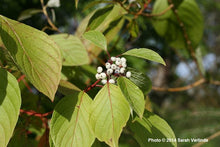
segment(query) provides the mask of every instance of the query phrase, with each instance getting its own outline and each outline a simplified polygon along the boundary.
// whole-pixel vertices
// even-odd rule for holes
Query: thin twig
[[[101,80],[100,79],[98,80],[93,84],[85,88],[83,91],[86,92],[90,91],[92,88],[96,87],[96,86]]]
[[[210,83],[211,84],[215,85],[220,86],[220,81],[217,81],[211,80]]]
[[[141,13],[140,15],[148,17],[154,17],[163,15],[168,11],[174,7],[173,3],[172,5],[171,3],[167,8],[159,13],[155,14]]]
[[[198,86],[206,82],[207,81],[203,78],[189,85],[181,87],[171,88],[165,88],[157,87],[153,86],[152,89],[153,90],[157,91],[172,92],[176,92],[185,91]]]
[[[217,132],[213,134],[207,138],[208,140],[209,141],[219,136],[220,136],[220,131]],[[208,142],[200,142],[192,146],[195,147],[199,147],[204,144]]]
[[[38,113],[32,110],[26,110],[20,109],[20,113],[24,113],[30,116],[43,117],[45,117],[53,113],[53,111],[45,113]]]
[[[119,3],[120,6],[126,11],[130,14],[134,15],[136,19],[139,15],[141,15],[147,17],[153,17],[160,16],[164,14],[168,11],[174,7],[174,4],[170,4],[167,8],[159,13],[155,14],[153,14],[143,13],[143,11],[147,8],[148,4],[152,1],[150,0],[149,0],[145,6],[139,11],[138,12],[134,12],[130,11],[130,9],[125,7],[123,3],[119,1],[116,2]]]
[[[53,23],[49,17],[46,9],[48,8],[46,7],[48,6],[44,5],[44,0],[40,0],[43,12],[47,19],[47,21],[51,27],[51,29],[55,31],[60,32],[59,30]]]

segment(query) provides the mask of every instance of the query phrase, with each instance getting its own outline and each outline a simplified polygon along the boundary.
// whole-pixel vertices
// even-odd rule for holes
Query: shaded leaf
[[[15,77],[11,74],[5,70],[0,68],[0,113],[0,146],[2,147],[6,147],[9,141],[12,136],[14,129],[18,119],[20,107],[21,105],[21,96],[19,86],[17,81]]]
[[[58,91],[65,95],[68,95],[76,93],[77,91],[81,91],[78,87],[71,83],[65,80],[63,80],[61,79],[59,84]]]
[[[89,63],[89,58],[86,50],[84,46],[79,38],[75,36],[66,34],[57,34],[55,35],[51,35],[52,38],[57,44],[60,48],[62,56],[63,56],[63,62],[62,64],[66,66],[75,66],[87,64]]]
[[[142,90],[143,93],[146,94],[150,92],[152,86],[152,82],[151,81],[146,74],[144,74],[141,72],[140,72],[133,68],[128,67],[127,69],[131,72],[131,77],[129,79]]]
[[[142,119],[136,117],[133,122],[129,124],[129,126],[134,134],[134,137],[137,141],[141,147],[152,146],[161,146],[166,147],[177,146],[177,143],[175,142],[166,142],[166,139],[174,139],[176,138],[174,133],[170,127],[165,120],[164,120],[158,116],[148,111],[145,111]],[[161,141],[162,142],[156,142],[148,140],[151,139],[165,139],[165,142]]]
[[[129,118],[130,111],[129,104],[123,95],[119,87],[116,86],[112,84],[107,83],[98,93],[95,97],[95,98],[92,104],[91,114],[90,118],[90,122],[91,124],[96,137],[101,141],[105,141],[108,145],[115,147],[119,146],[118,145],[118,140],[123,128],[126,124]]]
[[[128,25],[128,27],[127,25],[130,34],[132,38],[137,38],[139,34],[139,27],[136,21],[135,20],[131,20]]]
[[[59,83],[61,70],[61,58],[60,51],[58,47],[53,40],[51,40],[49,36],[43,32],[42,32],[31,27],[13,20],[12,20],[0,15],[0,20],[1,24],[0,29],[0,33],[3,43],[10,53],[12,58],[16,64],[26,76],[35,87],[40,91],[46,95],[52,100],[53,100],[56,91]]]
[[[42,12],[42,10],[40,9],[31,8],[23,11],[22,11],[18,18],[18,21],[20,21],[30,18],[34,15]]]
[[[175,3],[176,5],[180,4],[177,9],[177,13],[181,21],[182,21],[189,38],[192,44],[192,47],[195,49],[198,45],[201,39],[203,34],[204,24],[202,15],[198,6],[195,0],[184,0],[181,4],[181,1]],[[186,43],[182,29],[179,22],[178,21],[172,10],[169,10],[163,15],[154,18],[152,22],[155,29],[159,35],[165,38],[170,45],[171,46],[175,48],[182,49],[186,49]],[[161,12],[166,9],[169,5],[167,0],[157,0],[154,5],[152,14],[157,14]]]
[[[139,116],[141,118],[142,118],[144,111],[145,107],[145,103],[144,96],[141,90],[132,82],[128,79],[124,77],[119,77],[117,81],[118,84],[123,94],[128,101],[130,105]]]
[[[101,32],[94,30],[90,31],[89,31],[83,34],[83,37],[88,40],[92,42],[94,44],[102,49],[108,50],[107,49],[107,41],[105,37]]]
[[[164,65],[166,65],[164,61],[160,55],[154,51],[146,48],[141,48],[137,49],[132,49],[122,54],[125,55],[133,56],[145,59],[156,62],[160,63]]]
[[[71,147],[87,147],[92,145],[95,139],[94,135],[90,126],[89,121],[90,105],[92,101],[90,97],[85,93],[84,92],[80,92],[75,94],[64,97],[56,106],[51,121],[51,130],[50,134],[55,147],[62,147],[66,146]]]

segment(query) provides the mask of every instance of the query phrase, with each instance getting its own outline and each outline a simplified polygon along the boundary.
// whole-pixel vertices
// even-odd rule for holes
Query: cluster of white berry
[[[102,67],[100,65],[97,69],[96,79],[98,80],[101,79],[102,84],[106,84],[108,79],[109,83],[110,83],[114,84],[115,82],[115,77],[122,76],[127,76],[125,77],[130,78],[131,76],[131,72],[129,71],[126,72],[126,66],[127,68],[126,60],[123,56],[122,58],[116,57],[111,57],[111,59],[107,62],[106,62],[105,66],[107,70],[104,72]]]

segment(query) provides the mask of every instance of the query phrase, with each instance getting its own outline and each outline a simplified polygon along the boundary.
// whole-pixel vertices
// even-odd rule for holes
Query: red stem
[[[17,80],[19,82],[25,78],[25,75],[21,75]]]
[[[88,92],[89,91],[93,88],[97,86],[96,85],[101,81],[100,79],[96,81],[96,82],[85,89],[84,92]]]
[[[20,109],[20,113],[24,113],[30,116],[34,116],[42,118],[43,117],[45,117],[53,113],[53,111],[45,113],[41,114],[43,113],[38,113],[32,110],[26,110]]]

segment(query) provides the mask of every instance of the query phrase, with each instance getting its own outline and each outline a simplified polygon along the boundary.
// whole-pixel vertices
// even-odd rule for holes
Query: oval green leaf
[[[103,22],[112,10],[113,8],[113,6],[111,5],[109,6],[107,6],[103,8],[96,10],[95,12],[89,20],[87,28],[87,30],[95,30],[99,25],[103,23]]]
[[[133,56],[145,59],[156,62],[160,63],[164,65],[166,65],[164,61],[160,55],[154,51],[146,48],[141,48],[137,49],[132,49],[122,54],[125,55]]]
[[[64,80],[61,79],[59,84],[58,91],[63,94],[66,95],[74,94],[75,92],[80,91],[81,91],[77,86],[68,81]]]
[[[131,77],[129,79],[142,90],[143,93],[145,94],[149,93],[152,87],[152,83],[148,76],[145,74],[136,70],[136,69],[128,67],[127,69],[131,72]]]
[[[189,39],[191,42],[193,48],[195,49],[198,45],[203,35],[204,25],[204,21],[200,10],[195,0],[185,0],[178,2],[182,4],[180,4],[177,9],[178,15],[184,26]],[[155,29],[160,36],[164,37],[169,44],[173,47],[179,49],[187,49],[186,42],[185,37],[184,39],[183,29],[180,25],[180,24],[172,10],[168,10],[165,14],[152,19],[152,23]],[[156,0],[155,4],[154,5],[152,14],[157,14],[163,11],[169,7],[168,1],[166,0]]]
[[[94,30],[90,31],[89,31],[83,34],[83,37],[88,40],[92,42],[94,44],[102,49],[108,50],[107,49],[107,41],[105,37],[101,32]]]
[[[51,131],[50,133],[54,146],[59,147],[88,147],[92,145],[95,139],[94,135],[90,126],[89,121],[90,105],[92,101],[90,97],[85,93],[84,92],[80,92],[73,95],[70,95],[63,98],[56,106],[51,121]]]
[[[123,95],[119,87],[116,86],[112,84],[107,83],[98,93],[95,98],[92,104],[91,114],[90,118],[90,122],[91,124],[96,137],[101,141],[105,142],[109,145],[113,147],[117,147],[118,145],[118,140],[122,131],[122,130],[129,118],[130,111],[129,104]]]
[[[167,123],[167,122],[158,116],[148,111],[145,111],[142,119],[136,117],[133,122],[130,123],[129,126],[134,134],[134,137],[137,141],[141,147],[152,146],[161,146],[166,147],[177,146],[177,143],[175,142],[166,142],[167,141],[166,139],[171,139],[175,140],[176,138],[174,133],[170,126]],[[162,142],[155,142],[150,139],[165,139],[165,141],[165,142],[161,141]]]
[[[16,124],[18,119],[20,107],[21,105],[21,96],[19,86],[17,81],[15,77],[11,74],[5,70],[0,68],[0,113],[0,146],[2,147],[6,147],[12,135]]]
[[[134,109],[134,111],[138,114],[140,118],[142,118],[144,111],[145,107],[145,103],[144,96],[141,90],[132,82],[128,79],[124,77],[119,77],[117,81],[118,84],[123,94],[128,101],[132,109]]]
[[[51,35],[52,38],[60,48],[62,56],[63,56],[63,63],[61,63],[65,66],[77,66],[87,64],[89,63],[89,59],[88,54],[84,46],[79,38],[75,36],[67,34],[58,34],[54,35]]]
[[[51,40],[49,36],[43,32],[21,23],[16,21],[12,20],[0,15],[0,33],[3,43],[10,53],[12,58],[14,62],[21,70],[35,87],[41,92],[48,96],[52,101],[56,91],[60,80],[61,66],[61,56],[59,48],[53,40]]]

